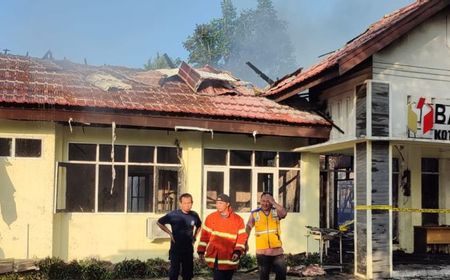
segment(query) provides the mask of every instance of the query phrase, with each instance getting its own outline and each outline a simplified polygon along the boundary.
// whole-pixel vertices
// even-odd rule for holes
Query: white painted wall
[[[391,124],[392,137],[407,139],[407,97],[412,96],[416,98],[420,97],[442,99],[450,99],[450,19],[448,13],[444,11],[420,25],[388,47],[373,56],[373,79],[388,82],[390,86]],[[446,154],[449,149],[449,145],[441,142],[436,144],[406,144],[403,153],[405,160],[401,165],[400,174],[406,168],[411,169],[411,197],[404,197],[400,189],[399,207],[421,208],[421,157],[428,157],[440,158],[440,208],[449,208],[450,194],[450,178],[448,174],[449,166]],[[402,212],[399,216],[400,240],[400,248],[404,249],[409,252],[413,252],[413,226],[421,224],[421,213],[408,213]],[[440,224],[449,224],[450,215],[440,214]]]
[[[406,138],[407,110],[407,96],[423,97],[445,99],[450,99],[450,41],[448,27],[448,16],[445,12],[440,14],[420,25],[409,33],[387,48],[374,55],[373,60],[373,80],[380,80],[390,82],[390,103],[392,107],[392,137]]]

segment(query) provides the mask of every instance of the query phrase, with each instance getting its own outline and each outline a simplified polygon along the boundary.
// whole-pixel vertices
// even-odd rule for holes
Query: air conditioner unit
[[[161,229],[157,224],[158,219],[156,218],[147,218],[146,223],[146,234],[147,238],[152,240],[159,239],[166,239],[170,238],[168,234],[162,230]],[[168,225],[167,226],[170,230],[170,225]]]

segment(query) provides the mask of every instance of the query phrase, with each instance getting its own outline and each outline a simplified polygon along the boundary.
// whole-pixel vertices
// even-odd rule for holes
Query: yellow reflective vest
[[[276,209],[273,208],[267,216],[262,209],[258,208],[251,213],[253,217],[254,221],[256,245],[256,249],[262,249],[275,248],[282,247],[280,225],[280,220],[277,213]]]

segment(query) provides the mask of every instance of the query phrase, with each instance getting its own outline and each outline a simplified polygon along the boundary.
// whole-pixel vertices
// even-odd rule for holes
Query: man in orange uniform
[[[248,235],[246,232],[244,222],[242,218],[234,212],[230,206],[230,196],[221,193],[216,200],[216,207],[217,211],[207,216],[203,226],[200,241],[197,250],[200,259],[206,262],[208,266],[214,270],[213,280],[228,280],[232,279],[233,273],[237,269],[240,257],[244,252]]]

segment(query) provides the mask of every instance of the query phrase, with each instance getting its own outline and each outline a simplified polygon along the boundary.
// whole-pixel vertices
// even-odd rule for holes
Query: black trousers
[[[181,270],[182,279],[185,280],[191,280],[193,277],[193,253],[191,252],[170,252],[169,255],[170,262],[169,279],[172,280],[177,280]]]
[[[285,280],[286,278],[286,266],[285,262],[284,257],[283,255],[273,256],[260,255],[256,255],[257,259],[258,266],[259,268],[260,280],[268,280],[270,272],[273,271],[276,275],[275,279],[278,280]]]
[[[216,258],[214,266],[213,275],[213,280],[231,280],[234,273],[234,270],[219,270],[218,267],[218,262],[217,258]]]

